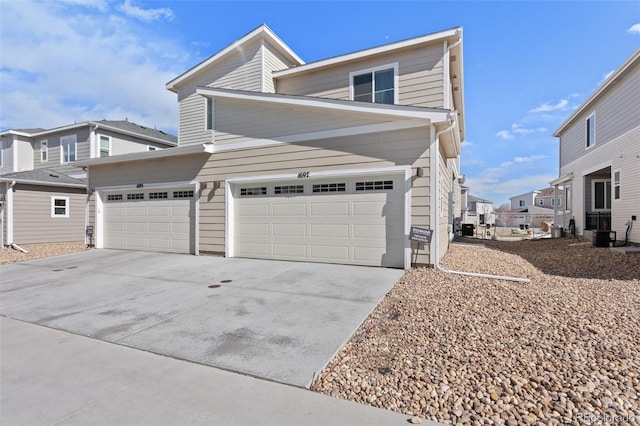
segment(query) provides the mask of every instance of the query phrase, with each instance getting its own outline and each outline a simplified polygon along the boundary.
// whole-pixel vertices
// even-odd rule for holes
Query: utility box
[[[611,243],[616,241],[616,232],[608,230],[597,230],[593,231],[592,244],[593,247],[609,247]]]
[[[462,235],[465,236],[473,236],[474,234],[475,225],[473,224],[462,224]]]

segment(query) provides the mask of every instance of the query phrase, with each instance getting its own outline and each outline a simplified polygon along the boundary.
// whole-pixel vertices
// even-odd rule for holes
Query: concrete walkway
[[[296,424],[315,425],[326,424],[407,425],[408,416],[326,396],[296,387],[279,384],[93,339],[0,316],[0,346],[1,352],[0,423],[7,425],[106,425],[127,424],[144,425],[241,424],[276,425]],[[436,425],[424,421],[422,425]]]

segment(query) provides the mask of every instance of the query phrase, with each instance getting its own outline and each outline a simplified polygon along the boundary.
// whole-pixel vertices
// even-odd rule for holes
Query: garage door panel
[[[354,238],[364,238],[381,240],[385,240],[388,234],[391,234],[387,228],[387,224],[383,223],[377,224],[354,224],[353,227],[354,232],[353,233]]]
[[[272,225],[272,237],[307,237],[307,224],[303,223],[276,223]]]
[[[190,207],[188,204],[184,206],[172,206],[170,210],[170,216],[175,219],[175,218],[179,218],[185,220],[189,220],[190,214]]]
[[[149,218],[154,218],[163,219],[171,216],[171,208],[166,206],[150,206],[146,208],[146,212],[145,216]]]
[[[307,208],[306,204],[302,203],[294,203],[290,204],[278,203],[273,203],[272,215],[276,217],[299,216],[305,216]]]
[[[335,223],[333,224],[329,224],[313,223],[310,225],[311,231],[310,236],[317,238],[349,238],[349,233],[350,226],[348,223],[340,224]]]
[[[238,251],[242,253],[246,256],[251,256],[251,255],[263,257],[269,256],[269,243],[265,242],[264,243],[252,242],[244,242],[240,241],[238,244]]]
[[[268,223],[245,223],[241,229],[240,227],[239,233],[239,237],[248,236],[264,236],[268,237],[270,234],[270,227]]]
[[[325,202],[313,201],[311,205],[311,216],[322,216],[326,217],[328,216],[332,217],[339,216],[349,216],[349,201],[341,202]]]
[[[347,246],[336,246],[330,245],[312,244],[311,247],[311,256],[316,259],[322,259],[328,261],[343,261],[350,258],[350,248]]]
[[[255,204],[250,204],[246,203],[248,204],[243,204],[242,208],[240,211],[240,217],[262,217],[269,216],[270,213],[269,208],[269,204],[265,203]]]
[[[275,256],[294,259],[305,259],[306,257],[307,246],[302,244],[280,243],[273,243],[272,246],[272,254]]]
[[[148,226],[147,228],[149,233],[168,233],[170,232],[172,228],[172,224],[165,222],[152,222],[147,224]]]

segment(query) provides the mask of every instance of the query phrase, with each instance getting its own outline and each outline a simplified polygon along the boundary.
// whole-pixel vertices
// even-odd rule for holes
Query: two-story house
[[[86,172],[74,166],[76,161],[94,158],[101,158],[131,153],[156,150],[176,146],[178,138],[158,130],[149,128],[127,121],[100,120],[79,123],[52,129],[32,129],[8,130],[0,132],[0,239],[0,245],[77,241],[85,239],[86,209]]]
[[[88,168],[92,217],[96,224],[96,247],[222,254],[228,256],[397,267],[410,267],[413,249],[418,263],[434,263],[444,254],[452,232],[453,215],[459,215],[459,158],[464,137],[464,106],[462,28],[451,29],[304,64],[303,60],[266,26],[262,25],[166,84],[176,94],[179,106],[179,147],[169,151],[82,161],[78,164]],[[430,228],[433,232],[430,244],[409,241],[410,226]],[[146,223],[139,222],[139,210],[145,211]]]
[[[595,90],[560,126],[553,135],[559,138],[559,178],[550,183],[556,188],[564,188],[566,202],[565,209],[556,207],[557,224],[567,227],[570,219],[574,218],[577,234],[590,239],[593,230],[615,230],[619,239],[624,239],[627,227],[631,226],[628,240],[640,243],[640,228],[636,219],[640,212],[640,51],[639,48]]]

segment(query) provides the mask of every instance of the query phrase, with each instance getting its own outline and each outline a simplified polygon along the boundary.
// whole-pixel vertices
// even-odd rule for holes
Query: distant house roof
[[[86,121],[69,125],[48,129],[37,128],[27,129],[12,129],[0,131],[0,135],[9,134],[17,134],[29,137],[36,137],[43,136],[50,133],[74,129],[86,126],[96,126],[116,132],[146,139],[172,146],[177,145],[177,137],[160,130],[149,128],[127,120],[108,120],[104,119],[96,121]]]
[[[37,169],[35,170],[9,173],[0,175],[0,181],[9,182],[15,181],[18,183],[52,186],[58,186],[84,188],[87,182],[83,179],[77,179],[64,174],[47,169]]]
[[[546,188],[539,190],[537,196],[540,197],[540,196],[545,197],[554,196],[554,188],[550,187],[552,188]],[[564,191],[560,189],[558,189],[558,195],[563,195]]]
[[[488,200],[477,197],[470,195],[468,195],[468,202],[477,202],[484,203],[493,204],[493,202]]]

